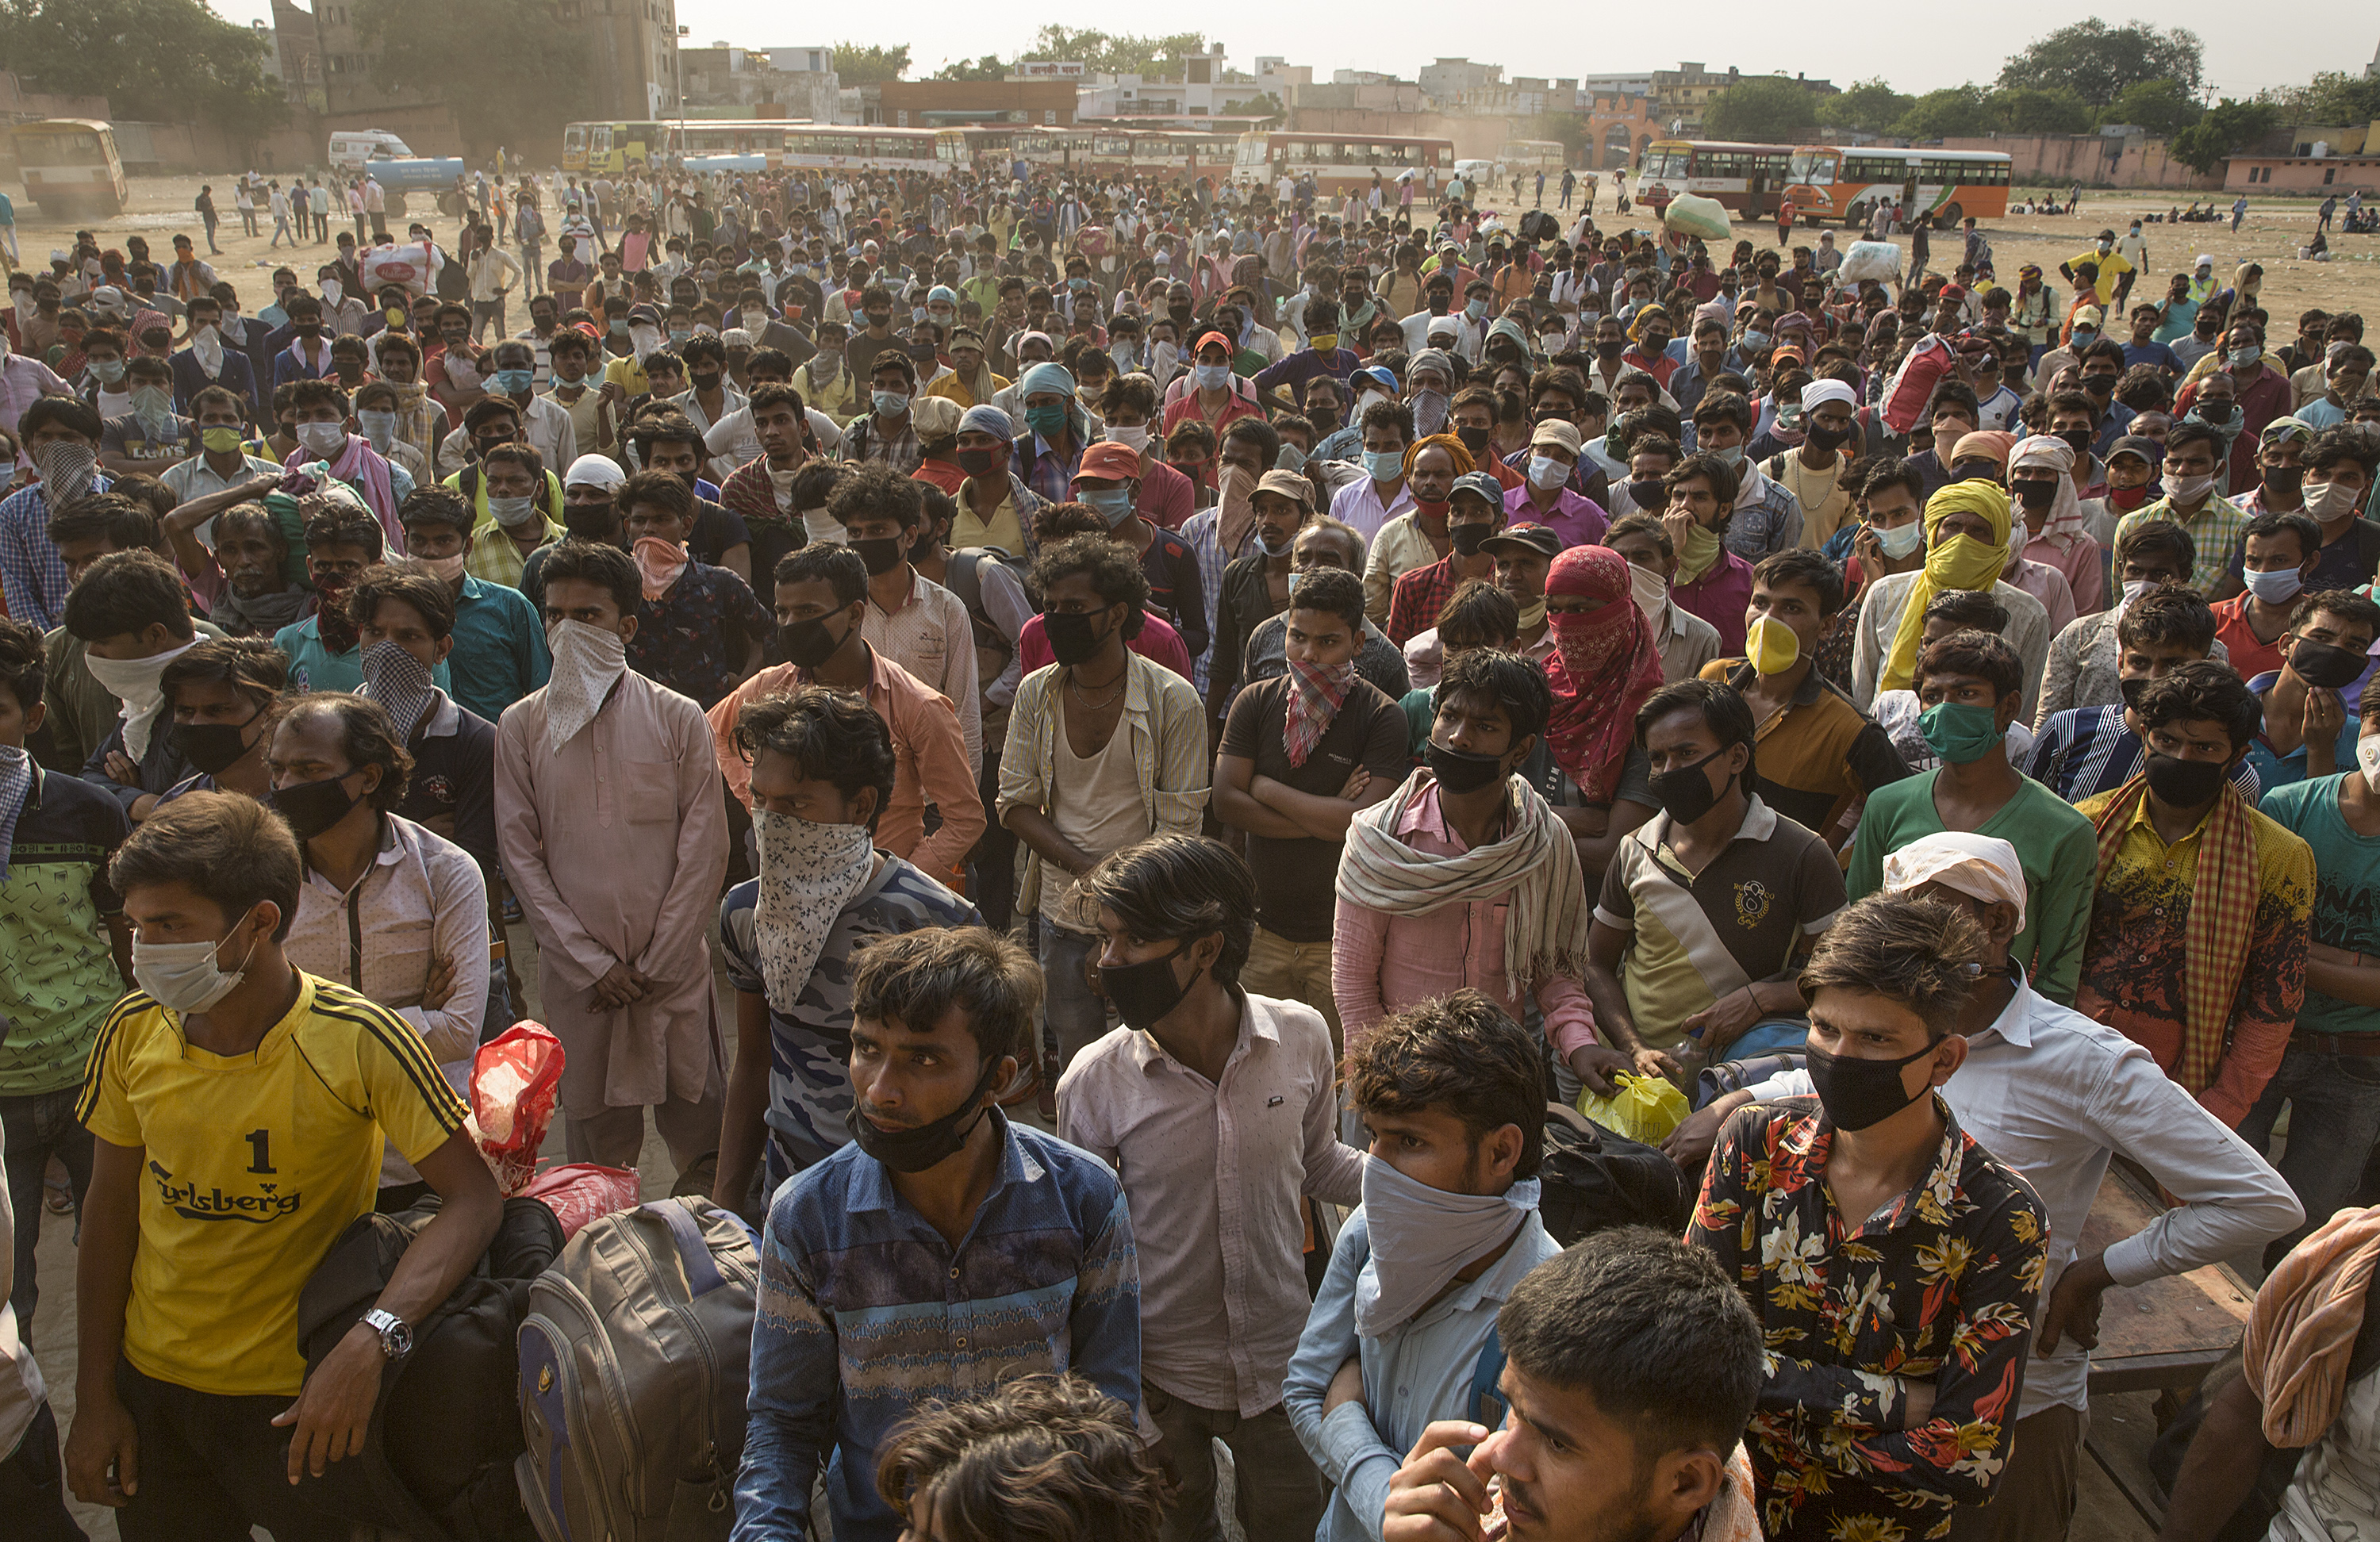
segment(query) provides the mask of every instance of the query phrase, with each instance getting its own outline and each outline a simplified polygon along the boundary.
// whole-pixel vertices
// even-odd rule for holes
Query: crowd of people
[[[386,1367],[482,1258],[505,1203],[466,1118],[475,1053],[537,1008],[565,1052],[558,1100],[568,1160],[649,1171],[756,1228],[759,1280],[733,1536],[875,1542],[1208,1542],[1231,1504],[1247,1538],[2058,1542],[2071,1521],[2106,1293],[2261,1257],[2240,1373],[2210,1390],[2164,1536],[2210,1538],[2264,1502],[2278,1539],[2380,1536],[2373,1265],[2380,1242],[2380,392],[2357,314],[2266,315],[2257,264],[2156,273],[2140,222],[2004,282],[1973,220],[1945,273],[1921,239],[1894,280],[1844,279],[1833,238],[1757,250],[1572,214],[1491,209],[1473,188],[1100,180],[1040,172],[707,177],[641,166],[620,176],[479,177],[456,239],[304,191],[322,260],[246,297],[177,234],[170,259],[92,234],[9,283],[1,371],[0,1106],[14,1248],[0,1268],[0,1530],[79,1537],[63,1496],[110,1507],[124,1538],[344,1537],[321,1480],[365,1446]],[[1548,1226],[1574,1108],[1666,1086],[1689,1110],[1662,1144],[1692,1209],[1570,1238]],[[333,1344],[300,1345],[299,1294],[350,1220],[430,1208],[364,1320]],[[62,1445],[28,1345],[42,1227],[77,1227],[75,1416]],[[2165,1206],[2133,1235],[2085,1233],[2119,1166]],[[2274,1447],[2307,1451],[2277,1500],[2251,1492]]]

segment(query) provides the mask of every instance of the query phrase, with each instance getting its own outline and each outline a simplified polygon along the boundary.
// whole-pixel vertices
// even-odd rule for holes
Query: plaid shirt
[[[1927,1175],[1864,1220],[1841,1214],[1823,1183],[1835,1128],[1811,1099],[1752,1105],[1730,1119],[1711,1157],[1687,1240],[1709,1249],[1731,1276],[1763,1326],[1767,1366],[1746,1442],[1760,1484],[1763,1528],[1769,1538],[1947,1538],[1955,1507],[1986,1502],[2004,1467],[2048,1249],[2043,1208],[2028,1184],[1964,1134],[1947,1102],[1933,1097],[1943,1135]],[[1937,1395],[1929,1419],[1910,1428],[1906,1416],[1908,1390],[1929,1383]]]
[[[467,552],[465,569],[473,577],[519,590],[527,557],[502,527],[491,520],[473,532]],[[566,528],[548,518],[538,547],[548,547],[565,538]]]
[[[2142,523],[2157,519],[2180,525],[2192,538],[2195,553],[2191,583],[2210,599],[2231,558],[2250,516],[2240,506],[2219,493],[2211,493],[2196,516],[2186,518],[2172,508],[2170,499],[2161,499],[2123,516],[2117,525],[2115,544],[2119,548],[2129,532]]]
[[[1236,550],[1225,550],[1219,532],[1220,506],[1198,511],[1184,523],[1178,533],[1195,553],[1199,569],[1209,647],[1193,661],[1195,683],[1203,699],[1209,687],[1211,664],[1224,572],[1228,565],[1253,549],[1255,527],[1252,521]]]
[[[1067,455],[1052,454],[1046,439],[1037,433],[1028,432],[1014,441],[1013,469],[1025,481],[1029,490],[1047,502],[1060,503],[1073,501],[1072,484],[1087,446],[1078,440]]]
[[[1460,580],[1452,567],[1457,556],[1451,552],[1448,556],[1429,565],[1410,570],[1398,577],[1392,592],[1386,632],[1390,641],[1401,648],[1415,636],[1433,625]]]

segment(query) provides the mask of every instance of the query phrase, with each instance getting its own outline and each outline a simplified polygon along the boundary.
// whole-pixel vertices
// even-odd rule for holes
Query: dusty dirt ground
[[[2187,271],[2197,252],[2211,253],[2226,281],[2238,262],[2254,261],[2265,266],[2264,302],[2277,321],[2275,344],[2293,339],[2296,316],[2307,308],[2380,314],[2380,237],[2334,235],[2330,261],[2301,261],[2295,254],[2313,233],[2318,200],[2252,196],[2247,218],[2236,235],[2224,223],[2144,226],[2153,262],[2134,290],[2135,297],[2162,296],[2170,274]],[[270,215],[260,217],[260,237],[246,237],[233,210],[228,175],[217,177],[145,177],[132,179],[130,203],[122,214],[98,225],[52,220],[14,189],[19,250],[26,265],[40,267],[52,250],[70,248],[77,228],[93,228],[103,247],[121,247],[124,236],[143,235],[161,260],[169,255],[171,236],[188,232],[204,252],[203,231],[192,206],[203,180],[212,180],[222,219],[217,237],[224,253],[208,259],[250,307],[266,303],[271,269],[288,261],[310,285],[308,264],[319,265],[334,248],[329,243],[272,246]],[[2076,216],[2011,215],[1985,226],[2001,280],[2012,285],[2018,263],[2036,260],[2057,287],[2056,265],[2087,249],[2099,227],[2121,229],[2134,214],[2162,213],[2191,200],[2143,192],[2086,192]],[[1954,266],[1959,245],[1955,233],[1937,233],[1932,246],[1935,267]],[[1774,245],[1774,224],[1738,223],[1738,235],[1760,247]],[[451,239],[453,222],[440,218],[417,198],[410,217],[429,219],[437,237]],[[1607,189],[1600,223],[1607,230],[1626,223],[1611,217]],[[334,212],[332,234],[353,225]],[[1796,240],[1815,239],[1815,233],[1797,227]]]

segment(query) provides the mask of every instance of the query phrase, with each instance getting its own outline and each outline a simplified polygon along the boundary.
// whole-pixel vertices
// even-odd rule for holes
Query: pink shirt
[[[2042,537],[2032,538],[2020,554],[2029,562],[2058,570],[2067,580],[2073,614],[2090,615],[2106,608],[2106,574],[2102,546],[2089,535],[2076,533],[2064,548]],[[2048,601],[2046,598],[2020,580],[2011,577],[2010,582]],[[2060,625],[2052,612],[2053,637]]]
[[[2041,601],[2047,613],[2049,634],[2053,637],[2076,617],[2078,609],[2064,571],[2038,561],[2021,557],[2010,571],[2003,572],[2003,581],[2032,595]]]
[[[1240,1036],[1216,1083],[1172,1059],[1152,1035],[1119,1027],[1081,1051],[1061,1078],[1057,1092],[1060,1135],[1105,1160],[1121,1174],[1133,1220],[1141,1281],[1142,1376],[1165,1390],[1197,1406],[1256,1415],[1281,1403],[1284,1372],[1305,1326],[1308,1303],[1304,1261],[1304,1196],[1346,1206],[1361,1203],[1363,1157],[1338,1140],[1335,1071],[1329,1031],[1320,1014],[1302,1002],[1244,995]]]
[[[1526,995],[1533,992],[1558,1055],[1597,1043],[1591,1006],[1579,978],[1556,975],[1530,985],[1509,977],[1504,953],[1505,914],[1512,898],[1510,892],[1486,901],[1454,904],[1422,916],[1395,916],[1338,899],[1332,955],[1332,986],[1346,1043],[1351,1046],[1385,1015],[1468,986],[1484,991],[1517,1020],[1524,1015]],[[1411,848],[1425,855],[1457,856],[1469,848],[1444,818],[1434,784],[1411,804],[1394,833]]]
[[[1141,632],[1128,641],[1129,650],[1178,674],[1184,679],[1192,679],[1192,667],[1185,649],[1177,631],[1159,616],[1144,615]],[[1019,635],[1019,651],[1025,674],[1056,662],[1054,652],[1047,642],[1043,618],[1038,613],[1026,622]]]

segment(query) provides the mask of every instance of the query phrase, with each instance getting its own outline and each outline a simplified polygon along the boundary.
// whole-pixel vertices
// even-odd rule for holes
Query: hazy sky
[[[1508,43],[1496,41],[1499,29],[1448,26],[1461,9],[1406,0],[1354,7],[1194,6],[1234,67],[1245,68],[1259,53],[1313,66],[1318,80],[1339,68],[1378,69],[1407,79],[1441,52],[1504,65],[1508,75],[1577,76],[1675,67],[1685,33],[1658,25],[1656,11],[1523,12]],[[1900,91],[1918,91],[1996,77],[2006,53],[2062,23],[2055,7],[2030,30],[1997,11],[1987,19],[1919,28],[1931,48],[1912,48],[1908,34],[1881,11],[1802,28],[1778,25],[1786,13],[1751,0],[1707,0],[1694,14],[1693,51],[1712,67],[1802,72],[1843,83],[1880,74]],[[842,10],[830,21],[760,0],[677,0],[692,45],[723,41],[751,46],[910,43],[914,79],[953,61],[994,52],[1006,58],[1026,45],[1042,22],[1156,34],[1184,29],[1168,7],[1134,11],[1125,22],[1112,6],[1010,6],[941,0]],[[2205,42],[2209,83],[2232,95],[2302,81],[2323,69],[2360,72],[2380,42],[2380,21],[2365,0],[2287,0],[2288,27],[2267,26],[2268,13],[2216,0],[2168,0],[2143,9],[2155,25],[2190,27]],[[212,0],[218,14],[244,24],[271,14],[266,0]],[[1459,42],[1407,42],[1403,35],[1426,30],[1438,35],[1470,32]],[[1755,33],[1779,35],[1773,44],[1742,42]],[[1561,20],[1539,26],[1536,14]]]

